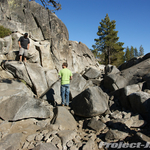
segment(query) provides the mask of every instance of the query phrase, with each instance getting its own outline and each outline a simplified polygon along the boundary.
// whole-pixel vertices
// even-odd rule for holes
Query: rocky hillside
[[[99,65],[90,50],[83,43],[74,41],[69,41],[69,35],[66,27],[60,19],[54,14],[40,5],[33,1],[23,0],[1,0],[0,7],[0,24],[8,28],[12,31],[12,35],[0,39],[0,61],[1,65],[0,70],[0,149],[13,150],[93,150],[117,148],[117,144],[123,149],[138,148],[143,149],[144,146],[149,148],[148,142],[150,142],[150,124],[149,120],[150,114],[150,53],[140,58],[135,58],[126,63],[122,64],[119,69],[111,65],[105,66]],[[58,79],[58,72],[61,68],[62,62],[68,61],[69,68],[73,73],[73,78],[70,85],[70,103],[69,107],[61,106],[60,87],[60,82]],[[28,31],[31,40],[27,63],[18,64],[18,38]],[[107,146],[105,142],[110,143]],[[118,144],[122,141],[122,145]],[[136,145],[137,142],[141,143]]]
[[[1,39],[0,43],[1,47],[1,51],[0,52],[6,56],[8,60],[17,60],[16,55],[17,57],[18,51],[18,38],[24,34],[25,32],[29,33],[31,44],[28,58],[28,62],[35,63],[39,63],[43,67],[45,71],[55,69],[57,70],[61,69],[62,62],[67,61],[70,69],[74,72],[78,72],[79,73],[85,69],[85,68],[90,66],[98,68],[99,66],[93,55],[86,45],[80,42],[73,41],[69,41],[69,36],[68,31],[66,27],[62,21],[53,13],[51,11],[47,10],[43,7],[34,1],[29,2],[29,0],[18,0],[20,1],[12,0],[6,0],[1,2],[0,17],[0,24],[10,29],[14,33],[8,37]]]

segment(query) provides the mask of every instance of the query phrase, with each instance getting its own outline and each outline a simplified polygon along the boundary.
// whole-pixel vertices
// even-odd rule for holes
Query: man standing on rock
[[[21,36],[18,41],[19,47],[19,58],[20,56],[19,60],[20,58],[19,62],[21,65],[22,61],[22,57],[24,54],[24,62],[26,62],[26,58],[28,53],[27,50],[29,49],[30,41],[28,37],[28,33],[25,33],[24,36]]]
[[[72,78],[72,73],[68,68],[67,69],[68,65],[67,63],[63,63],[62,66],[63,69],[61,71],[60,69],[59,76],[61,79],[61,91],[62,105],[63,107],[65,104],[65,95],[66,97],[66,106],[69,106],[69,100],[70,86],[70,81]]]

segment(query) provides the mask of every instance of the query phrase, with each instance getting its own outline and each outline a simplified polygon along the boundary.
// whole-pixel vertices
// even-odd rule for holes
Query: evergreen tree
[[[142,44],[139,49],[139,56],[145,55],[144,54],[144,47],[143,49]]]
[[[124,43],[120,42],[118,42],[119,38],[117,35],[118,31],[115,31],[116,21],[114,20],[110,21],[108,14],[106,14],[105,18],[101,20],[100,25],[99,27],[98,25],[98,29],[97,36],[98,34],[99,38],[95,39],[95,45],[97,50],[101,52],[101,55],[104,55],[104,64],[106,65],[111,63],[112,64],[116,65],[115,62],[120,62],[115,60],[120,59],[123,61],[123,59],[124,51],[123,53],[124,48],[122,47]]]
[[[98,61],[100,64],[100,59],[102,62],[103,58],[99,51],[97,50],[95,45],[92,45],[93,49],[91,49],[91,50],[95,57]]]
[[[126,62],[130,60],[130,50],[128,46],[126,49],[125,56],[125,60]]]
[[[131,46],[130,51],[130,58],[131,60],[134,56],[134,50],[133,46]]]
[[[138,57],[138,52],[137,48],[134,48],[134,56],[137,57]]]

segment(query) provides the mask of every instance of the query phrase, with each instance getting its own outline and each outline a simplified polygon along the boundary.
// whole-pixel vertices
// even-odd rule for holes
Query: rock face
[[[16,44],[19,37],[26,32],[29,32],[30,42],[31,40],[28,58],[28,62],[37,62],[41,64],[46,70],[51,69],[57,68],[59,71],[63,62],[67,61],[70,69],[74,72],[79,72],[83,71],[85,67],[90,66],[94,67],[99,68],[99,65],[94,57],[92,53],[87,47],[87,46],[80,42],[69,41],[69,34],[67,29],[63,22],[53,13],[40,5],[34,1],[23,0],[18,2],[16,1],[11,1],[7,0],[1,4],[1,11],[0,24],[10,29],[13,33],[13,38],[10,36],[0,40],[1,54],[8,54],[12,54],[12,50],[14,51],[18,51],[18,48]],[[16,54],[14,53],[14,57],[11,57],[13,61]]]
[[[135,58],[125,63],[118,68],[112,65],[99,65],[88,47],[81,42],[69,41],[69,35],[66,27],[60,19],[52,12],[33,1],[25,0],[1,0],[0,9],[0,24],[12,30],[12,34],[4,38],[0,39],[0,126],[0,149],[14,150],[18,149],[23,150],[31,149],[36,150],[50,149],[69,150],[93,150],[106,149],[105,142],[112,143],[111,146],[115,146],[120,142],[127,144],[139,142],[145,143],[150,142],[150,124],[149,120],[150,114],[150,72],[149,74],[150,53],[140,58]],[[69,63],[68,67],[73,73],[73,78],[70,84],[70,102],[69,107],[61,106],[60,88],[61,84],[58,78],[58,73],[64,61]],[[28,51],[27,63],[23,62],[22,64],[18,64],[18,40],[25,32],[29,32],[30,44],[30,48]]]

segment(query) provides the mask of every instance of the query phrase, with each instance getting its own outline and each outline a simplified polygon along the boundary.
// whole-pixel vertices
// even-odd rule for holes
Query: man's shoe
[[[20,61],[17,63],[22,64],[22,62]]]

